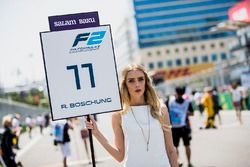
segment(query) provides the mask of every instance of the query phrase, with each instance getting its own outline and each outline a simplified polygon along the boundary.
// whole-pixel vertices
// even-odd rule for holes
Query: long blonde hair
[[[160,102],[156,92],[152,85],[152,82],[150,78],[143,67],[137,64],[130,64],[132,65],[128,65],[122,72],[122,79],[120,89],[121,97],[123,104],[123,109],[122,114],[124,114],[128,112],[128,109],[130,105],[130,96],[126,83],[127,76],[128,72],[135,70],[138,70],[144,73],[145,79],[145,90],[144,94],[145,102],[150,106],[150,110],[152,117],[156,118],[156,119],[160,120],[161,113],[160,108]]]

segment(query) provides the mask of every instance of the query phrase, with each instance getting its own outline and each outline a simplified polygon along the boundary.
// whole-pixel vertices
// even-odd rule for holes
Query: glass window
[[[195,57],[193,57],[193,63],[196,64],[198,63],[198,59],[195,55]]]
[[[170,52],[170,50],[167,49],[166,52],[168,55]]]
[[[188,48],[186,46],[184,49],[184,52],[187,52],[188,50]]]
[[[222,41],[220,44],[220,47],[224,48],[222,47],[224,47],[224,43]]]
[[[205,45],[201,45],[201,49],[204,50],[205,50]]]
[[[176,59],[176,64],[177,66],[181,66],[182,64],[182,63],[181,59]]]
[[[172,60],[168,60],[167,63],[167,67],[172,67],[173,63]]]
[[[221,53],[221,60],[223,60],[227,59],[227,54],[225,53]]]
[[[234,54],[230,54],[230,58],[235,58],[236,56]]]
[[[184,60],[186,61],[186,65],[190,65],[190,60],[191,59],[187,58]]]
[[[150,52],[147,53],[148,57],[151,57],[152,53]]]
[[[162,53],[159,51],[157,51],[157,55],[160,55]]]
[[[154,69],[154,63],[149,63],[149,69],[152,69],[150,70]]]
[[[209,56],[205,55],[203,56],[202,57],[202,62],[204,63],[208,62],[208,57]]]
[[[211,48],[215,48],[215,44],[213,43],[211,44],[210,45]]]
[[[178,47],[177,49],[176,47],[175,52],[178,53],[179,51]]]
[[[223,3],[232,2],[236,2],[236,0],[217,0],[203,1],[199,1],[186,4],[187,3],[180,4],[176,4],[169,6],[171,5],[164,5],[156,7],[152,9],[153,8],[138,8],[139,6],[148,5],[153,5],[157,3],[172,2],[176,2],[176,0],[156,0],[158,1],[150,0],[135,0],[134,3],[135,7],[136,6],[135,10],[139,13],[145,13],[155,11],[164,11],[180,9],[186,10],[187,8],[194,7],[207,6],[214,5],[218,5]],[[198,14],[200,14],[199,12]]]
[[[223,11],[227,12],[226,11],[230,8],[228,7],[220,7],[220,8],[204,10],[205,9],[201,10],[180,12],[178,13],[168,14],[168,13],[160,15],[149,17],[136,17],[136,21],[139,22],[143,22],[151,20],[158,20],[165,19],[176,18],[177,21],[179,17],[180,18],[190,16],[204,15],[208,13],[217,13]],[[199,18],[200,19],[193,19],[194,21],[197,20],[203,20]],[[184,22],[188,23],[191,21],[187,20]],[[179,20],[178,22],[174,22],[174,24],[181,22]],[[138,11],[135,12],[138,14],[140,14],[140,12]],[[222,16],[218,16],[215,18],[219,18],[222,17]],[[206,19],[205,21],[211,21],[207,19]],[[225,15],[227,14],[223,15],[223,16],[227,16]],[[219,21],[221,20],[220,18]]]
[[[158,68],[162,68],[163,67],[163,63],[162,62],[158,62],[158,64],[157,62]]]
[[[211,57],[213,62],[217,61],[217,54],[212,54]]]
[[[196,50],[196,46],[192,46],[192,50],[195,51]]]
[[[164,45],[169,44],[174,44],[182,42],[187,42],[201,40],[205,40],[219,38],[233,36],[237,35],[236,34],[235,32],[217,32],[219,33],[209,34],[201,35],[197,36],[183,37],[179,38],[169,39],[157,41],[151,41],[145,42],[140,40],[142,40],[140,37],[139,42],[139,47],[142,48],[156,46]]]

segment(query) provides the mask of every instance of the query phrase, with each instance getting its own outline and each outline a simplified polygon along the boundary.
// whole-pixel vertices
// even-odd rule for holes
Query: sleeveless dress
[[[169,159],[168,158],[165,147],[164,136],[161,126],[160,122],[152,117],[150,113],[150,109],[149,105],[143,105],[141,106],[131,106],[127,114],[122,115],[122,128],[124,133],[125,147],[125,158],[123,162],[125,167],[170,167]],[[149,137],[148,152],[147,150],[147,146],[148,137]],[[141,128],[143,129],[143,134],[141,129]],[[144,132],[144,137],[143,135]],[[149,136],[150,133],[150,138]]]

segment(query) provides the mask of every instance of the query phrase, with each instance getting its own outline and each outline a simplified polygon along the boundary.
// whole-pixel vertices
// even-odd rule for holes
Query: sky
[[[44,79],[45,75],[42,54],[39,32],[49,31],[48,16],[81,13],[94,11],[98,11],[100,20],[100,24],[111,24],[111,26],[114,40],[115,38],[114,33],[122,23],[126,17],[131,16],[132,11],[131,2],[133,0],[10,0],[0,0],[0,18],[1,22],[0,31],[0,87],[11,87]]]

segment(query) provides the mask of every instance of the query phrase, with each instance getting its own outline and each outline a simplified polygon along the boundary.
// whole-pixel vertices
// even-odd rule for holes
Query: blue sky
[[[39,32],[48,31],[49,29],[48,20],[48,16],[95,11],[98,11],[101,24],[110,24],[114,33],[123,21],[125,17],[131,15],[131,0],[10,0],[1,0],[0,5],[0,21],[1,19],[0,33],[0,86],[9,87],[31,82],[35,80],[40,80],[44,78],[44,72]]]

